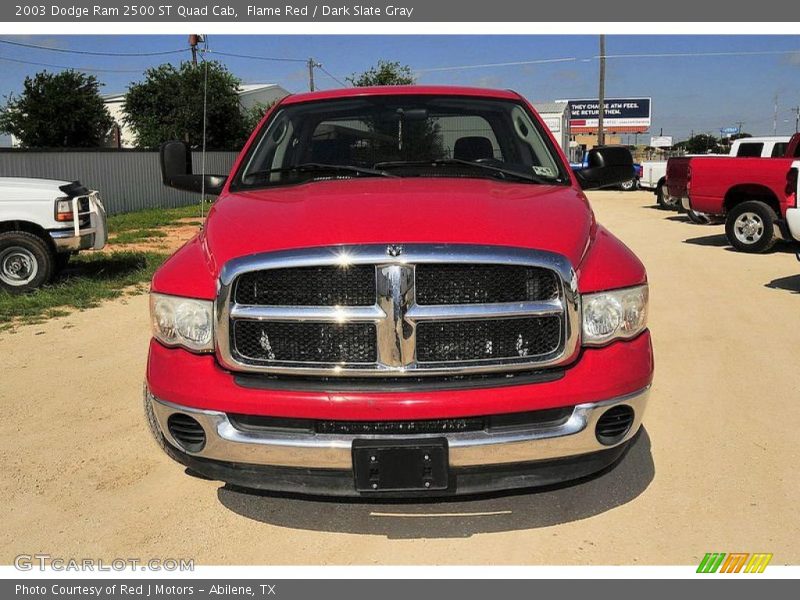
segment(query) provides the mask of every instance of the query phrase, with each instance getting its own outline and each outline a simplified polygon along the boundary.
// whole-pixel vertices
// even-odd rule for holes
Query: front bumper
[[[74,252],[81,250],[91,249],[100,250],[106,245],[108,237],[107,218],[104,206],[98,194],[94,192],[89,195],[89,211],[82,213],[78,211],[77,198],[73,199],[73,226],[68,228],[51,230],[48,232],[57,252],[61,253]],[[85,222],[88,217],[88,225],[81,227],[81,222]]]
[[[145,387],[145,407],[153,433],[172,457],[205,476],[241,486],[270,490],[339,495],[358,495],[353,484],[352,447],[354,439],[387,439],[387,435],[348,435],[244,430],[236,427],[224,412],[189,408],[160,400]],[[460,433],[416,435],[391,435],[391,439],[447,438],[452,485],[444,494],[466,494],[492,490],[546,485],[586,476],[612,464],[623,452],[628,443],[639,431],[649,392],[648,386],[634,393],[598,402],[575,405],[568,420],[558,424],[493,431],[485,430]],[[611,445],[601,443],[594,432],[597,421],[610,408],[625,405],[634,410],[633,422],[625,435]],[[202,426],[206,437],[205,445],[197,451],[189,451],[169,433],[168,418],[175,413],[191,416]]]

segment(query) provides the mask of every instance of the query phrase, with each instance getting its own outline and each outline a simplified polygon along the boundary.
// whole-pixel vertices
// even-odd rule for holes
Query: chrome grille
[[[549,354],[557,350],[561,342],[561,318],[557,316],[509,319],[499,319],[419,323],[417,327],[416,337],[417,347],[417,360],[423,363],[502,359],[525,357],[533,358]]]
[[[402,246],[377,245],[315,248],[272,253],[231,260],[222,270],[216,312],[217,354],[220,362],[230,370],[320,376],[364,376],[445,375],[510,371],[564,364],[574,358],[578,349],[579,325],[579,303],[574,272],[566,258],[553,253],[505,247],[417,244]]]
[[[417,266],[415,270],[415,280],[416,302],[421,305],[462,304],[476,304],[551,300],[557,297],[558,293],[557,275],[552,271],[544,268],[513,265],[426,264]]]
[[[375,268],[370,265],[360,265],[345,269],[336,266],[306,267],[286,269],[262,270],[244,274],[238,278],[234,295],[236,303],[250,305],[321,306],[369,306],[375,304],[376,299],[375,278]]]
[[[308,323],[237,321],[233,324],[234,347],[238,355],[255,362],[294,362],[341,363],[374,363],[376,359],[375,325],[368,323]]]

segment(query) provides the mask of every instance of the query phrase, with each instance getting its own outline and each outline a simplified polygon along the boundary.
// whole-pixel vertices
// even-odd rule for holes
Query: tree
[[[715,136],[704,134],[698,134],[681,143],[675,145],[685,149],[688,154],[701,154],[719,152],[719,141]]]
[[[351,76],[345,79],[355,87],[364,87],[394,85],[411,85],[415,83],[415,79],[409,66],[402,65],[398,62],[379,60],[376,66],[374,66],[360,74],[355,73]]]
[[[18,138],[24,147],[98,147],[112,126],[113,121],[99,92],[101,85],[94,76],[72,70],[67,70],[59,73],[40,72],[24,80],[23,91],[19,96],[9,95],[0,117],[0,130]]]
[[[207,68],[206,117],[206,146],[210,149],[228,149],[240,147],[245,131],[245,119],[240,108],[238,92],[240,81],[222,65],[212,60],[198,65],[183,61],[178,68],[168,63],[146,70],[144,81],[130,84],[124,103],[125,121],[135,133],[138,147],[155,147],[166,141],[174,139],[182,140],[194,147],[199,147],[203,144],[204,114],[204,90]]]
[[[246,137],[256,128],[266,113],[277,101],[269,103],[258,102],[248,109],[243,110],[243,126],[245,138],[242,142],[242,145],[246,141]]]

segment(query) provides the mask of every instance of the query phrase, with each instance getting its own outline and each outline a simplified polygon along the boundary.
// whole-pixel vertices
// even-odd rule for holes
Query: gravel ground
[[[651,320],[658,369],[642,434],[619,465],[598,477],[559,489],[436,503],[383,503],[341,502],[248,494],[188,475],[159,451],[149,436],[141,410],[141,387],[149,335],[146,296],[131,297],[45,323],[0,333],[0,353],[4,361],[0,401],[5,413],[0,425],[1,503],[6,514],[0,533],[0,562],[11,563],[15,554],[41,552],[63,557],[185,557],[206,564],[697,564],[706,551],[774,552],[773,564],[800,563],[796,508],[800,503],[800,453],[795,426],[800,420],[797,372],[791,357],[796,354],[800,269],[789,246],[763,256],[740,255],[727,248],[721,226],[694,226],[677,214],[653,209],[651,193],[602,192],[590,194],[599,219],[643,258],[651,281]]]

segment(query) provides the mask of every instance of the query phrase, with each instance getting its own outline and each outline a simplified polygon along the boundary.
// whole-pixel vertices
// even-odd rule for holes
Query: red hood
[[[595,220],[583,193],[571,187],[530,184],[516,184],[477,179],[425,178],[375,179],[322,182],[229,194],[215,204],[208,219],[203,240],[216,276],[223,264],[233,258],[250,254],[286,249],[329,245],[381,243],[456,243],[515,246],[553,251],[566,256],[576,266],[582,259]]]

